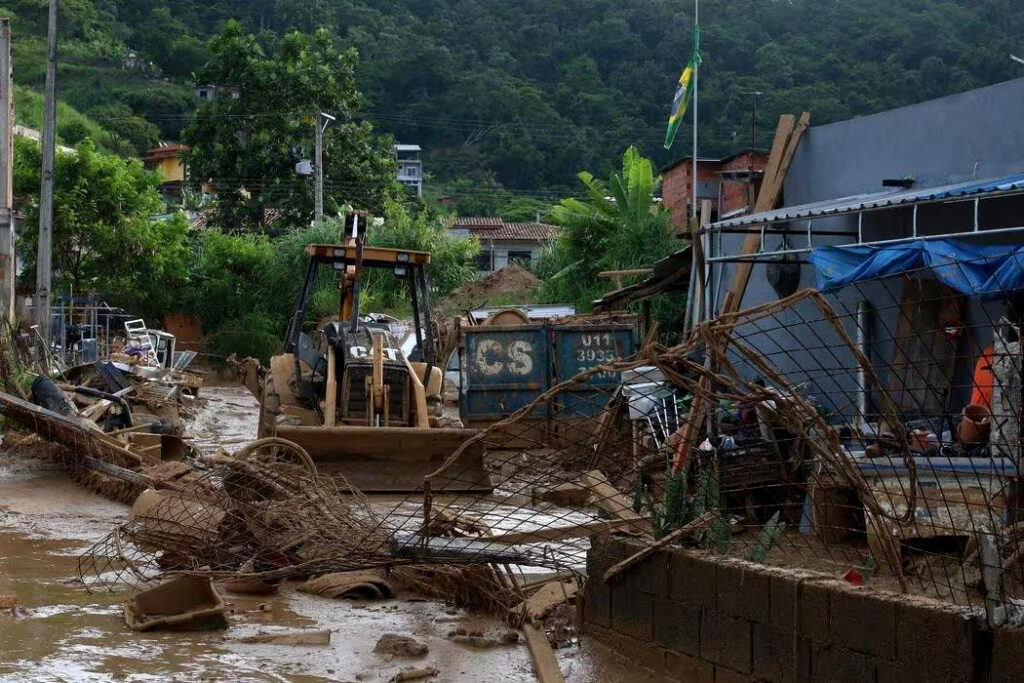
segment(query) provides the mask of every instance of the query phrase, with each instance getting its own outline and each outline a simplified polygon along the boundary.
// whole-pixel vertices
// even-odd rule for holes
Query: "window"
[[[477,268],[481,271],[491,271],[492,267],[492,252],[489,250],[481,250],[477,256]]]
[[[405,170],[408,177],[412,178],[416,178],[418,170],[416,166],[408,166]]]
[[[524,268],[529,268],[531,263],[532,255],[532,251],[508,251],[508,262],[517,264]]]

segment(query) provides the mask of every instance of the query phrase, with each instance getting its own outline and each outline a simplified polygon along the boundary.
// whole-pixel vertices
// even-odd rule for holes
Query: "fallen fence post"
[[[603,578],[605,582],[609,582],[626,570],[675,540],[688,537],[700,529],[709,527],[718,515],[717,511],[709,511],[700,517],[671,532],[656,542],[648,545],[636,553],[614,565],[606,571]]]

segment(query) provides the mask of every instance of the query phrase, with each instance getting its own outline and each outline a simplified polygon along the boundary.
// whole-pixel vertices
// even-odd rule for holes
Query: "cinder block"
[[[810,680],[811,668],[811,650],[810,641],[791,630],[786,631],[754,623],[752,635],[752,663],[753,679],[775,683],[802,683]]]
[[[752,666],[752,645],[751,622],[723,615],[704,609],[702,616],[700,634],[700,654],[702,658],[742,673],[750,674]]]
[[[931,601],[905,599],[897,605],[897,622],[896,652],[899,663],[913,671],[928,671],[942,674],[957,680],[978,680],[982,673],[976,667],[975,642],[978,636],[977,626],[961,612]]]
[[[870,656],[837,645],[827,644],[812,644],[811,663],[812,679],[816,681],[827,681],[831,683],[875,683],[876,674],[875,659]]]
[[[665,674],[669,679],[686,683],[713,683],[715,679],[715,668],[710,662],[686,655],[666,650],[665,661]]]
[[[640,591],[659,597],[668,597],[669,553],[655,553],[638,564],[626,570],[626,572],[616,580],[628,580]]]
[[[701,609],[675,601],[655,597],[653,605],[653,626],[655,642],[667,648],[676,652],[694,656],[699,656]]]
[[[584,624],[593,623],[606,628],[611,628],[611,592],[603,580],[599,578],[589,578],[585,584],[582,612]]]
[[[794,578],[773,573],[769,581],[770,586],[769,591],[770,616],[769,622],[772,627],[782,631],[796,631],[796,617],[798,606],[797,598],[798,592],[798,581]]]
[[[611,592],[611,626],[614,630],[642,641],[653,641],[653,598],[649,595],[637,591],[627,579],[612,585]]]
[[[1024,670],[1024,629],[1017,628],[999,627],[992,634],[991,682],[996,683],[1009,683],[1013,681],[1020,681]]]
[[[671,553],[669,563],[669,598],[695,606],[711,610],[717,609],[716,564],[708,559],[702,558],[680,551]]]
[[[806,581],[796,585],[797,596],[796,627],[798,633],[810,639],[824,642],[829,638],[829,594],[832,589],[829,583]]]
[[[770,579],[766,573],[760,572],[746,564],[720,563],[717,568],[717,611],[723,614],[762,623],[768,623],[770,612]]]
[[[716,666],[715,669],[715,683],[749,683],[751,679],[749,675],[736,672],[724,667]]]
[[[641,641],[613,630],[596,627],[592,631],[589,636],[622,657],[633,665],[644,669],[659,676],[663,676],[665,669],[665,651],[652,643]]]
[[[831,639],[853,650],[888,660],[894,660],[896,656],[896,602],[863,589],[845,589],[840,587],[831,592],[829,606],[829,632]]]

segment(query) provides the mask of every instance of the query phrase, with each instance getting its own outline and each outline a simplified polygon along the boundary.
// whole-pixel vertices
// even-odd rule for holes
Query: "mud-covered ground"
[[[303,594],[286,585],[278,595],[263,598],[224,594],[233,611],[229,630],[197,633],[133,632],[124,624],[121,605],[131,590],[122,586],[107,592],[87,592],[78,580],[77,556],[127,516],[127,508],[86,491],[65,476],[43,448],[8,449],[0,455],[0,596],[15,596],[18,607],[0,609],[0,681],[193,681],[387,681],[403,668],[431,666],[439,670],[439,681],[535,681],[525,644],[477,650],[450,641],[446,635],[460,625],[497,633],[503,626],[499,621],[469,615],[438,602],[401,600],[362,603],[330,600]],[[208,452],[222,445],[230,451],[255,435],[255,402],[241,387],[208,387],[190,419],[188,433],[200,449]],[[632,666],[584,639],[583,644],[556,650],[568,681],[643,681]],[[236,643],[232,640],[259,632],[303,628],[332,630],[330,646],[304,647]],[[428,645],[429,653],[414,659],[373,653],[376,640],[385,633],[407,634]]]

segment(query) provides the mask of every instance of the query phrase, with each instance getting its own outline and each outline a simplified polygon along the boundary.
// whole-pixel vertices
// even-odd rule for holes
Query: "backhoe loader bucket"
[[[446,428],[424,429],[411,427],[317,426],[297,426],[277,425],[276,435],[302,446],[312,457],[319,471],[325,474],[338,473],[345,477],[350,484],[363,492],[384,493],[413,492],[422,490],[424,477],[432,473],[468,439],[480,430]],[[469,446],[455,463],[433,481],[431,487],[433,492],[472,493],[487,493],[493,489],[484,466],[484,450],[482,441]]]

